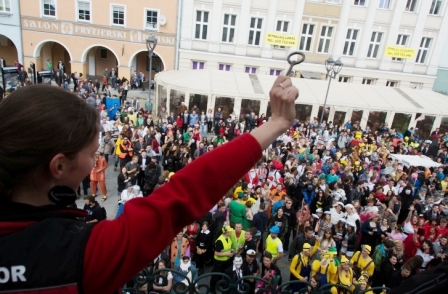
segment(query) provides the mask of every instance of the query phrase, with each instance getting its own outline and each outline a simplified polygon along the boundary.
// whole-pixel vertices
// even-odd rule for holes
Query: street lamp
[[[331,56],[330,58],[325,61],[325,65],[327,72],[327,76],[329,77],[329,81],[325,99],[323,107],[318,126],[318,130],[319,132],[322,123],[324,114],[325,112],[328,95],[331,82],[341,70],[343,66],[343,65],[340,59],[339,59],[335,62]]]
[[[153,34],[151,34],[146,40],[146,45],[148,50],[149,62],[149,68],[148,87],[148,93],[149,91],[148,100],[148,104],[150,103],[151,97],[151,90],[152,70],[152,58],[154,50],[157,44],[157,39],[155,35]]]

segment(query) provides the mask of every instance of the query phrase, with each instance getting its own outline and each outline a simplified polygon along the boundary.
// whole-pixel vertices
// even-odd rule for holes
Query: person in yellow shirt
[[[267,238],[266,241],[266,251],[272,254],[272,263],[275,264],[277,260],[278,260],[283,257],[284,253],[283,252],[283,246],[282,242],[279,237],[278,239],[278,234],[280,234],[280,228],[275,225],[270,228],[270,233]]]
[[[350,266],[350,261],[345,256],[341,256],[341,263],[337,271],[337,281],[335,282],[331,282],[334,284],[338,284],[342,286],[346,287],[353,291],[355,287],[353,284],[354,273]],[[335,286],[331,288],[331,293],[333,294],[337,294],[338,290]],[[339,292],[345,293],[342,288],[339,288]]]
[[[354,289],[353,294],[360,294],[358,293],[367,294],[373,294],[373,291],[367,291],[366,290],[370,289],[370,286],[367,285],[368,281],[363,277],[360,277],[356,283]],[[366,292],[362,292],[364,291],[366,291]]]
[[[323,286],[329,283],[334,283],[334,276],[336,276],[337,271],[337,267],[333,259],[331,254],[326,250],[322,250],[320,254],[320,260],[317,259],[313,261],[311,268],[311,276],[319,275],[320,279],[322,287]]]
[[[366,271],[371,278],[374,272],[374,263],[372,259],[369,255],[371,252],[371,246],[369,245],[363,245],[361,246],[362,250],[361,251],[357,251],[353,256],[350,261],[351,263],[352,264],[360,269],[360,271]]]
[[[122,153],[121,152],[120,146],[123,140],[123,137],[120,133],[115,143],[115,156],[116,154],[114,166],[114,171],[116,171],[118,166],[119,160],[120,157],[118,156]]]
[[[215,241],[214,264],[212,271],[218,273],[223,273],[230,264],[231,258],[237,253],[232,247],[232,240],[231,236],[234,231],[230,226],[227,225],[222,228],[222,233],[219,238]],[[210,283],[211,289],[215,289],[216,284],[220,279],[219,275],[215,275],[211,277]]]
[[[310,277],[311,273],[311,267],[310,260],[313,254],[317,251],[320,246],[320,237],[315,235],[316,242],[313,248],[309,243],[304,243],[303,247],[302,252],[294,256],[291,262],[290,267],[290,271],[294,278],[293,280],[297,280],[307,282]],[[292,293],[297,292],[307,286],[305,285],[307,284],[297,283],[292,285]]]
[[[242,229],[243,227],[242,223],[235,223],[235,228],[236,229],[232,230],[230,237],[232,242],[232,248],[237,252],[241,252],[246,240],[245,239],[245,231]]]

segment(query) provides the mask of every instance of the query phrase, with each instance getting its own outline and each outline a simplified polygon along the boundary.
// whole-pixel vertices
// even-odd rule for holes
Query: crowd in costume
[[[315,281],[321,286],[329,283],[340,284],[354,290],[377,286],[396,287],[396,280],[391,276],[401,274],[403,280],[443,261],[448,251],[447,239],[448,233],[444,195],[448,190],[447,145],[448,135],[442,135],[438,129],[426,140],[419,139],[417,130],[410,129],[403,134],[385,125],[374,131],[363,131],[357,124],[350,121],[340,126],[324,121],[318,130],[318,121],[314,120],[304,122],[297,121],[268,148],[264,150],[262,159],[226,194],[208,214],[183,231],[184,240],[188,241],[189,255],[200,273],[204,272],[206,265],[212,265],[212,272],[222,272],[231,267],[235,255],[242,255],[244,264],[247,250],[253,250],[261,256],[260,265],[267,254],[273,267],[280,258],[287,258],[291,261],[290,280]],[[195,159],[216,149],[244,133],[261,126],[267,119],[251,113],[239,119],[232,114],[225,120],[220,108],[215,113],[199,110],[195,104],[190,111],[183,104],[178,113],[166,113],[163,108],[157,119],[141,108],[136,115],[143,118],[135,123],[126,117],[137,110],[124,108],[115,121],[105,118],[106,125],[117,127],[111,131],[116,140],[115,152],[120,158],[119,165],[125,168],[124,174],[120,173],[119,178],[132,179],[125,167],[133,157],[122,154],[130,151],[129,146],[139,146],[135,152],[139,174],[134,176],[145,197],[169,181],[172,176]],[[425,155],[442,165],[438,168],[407,166],[390,158],[389,154]],[[414,257],[421,257],[424,262],[413,264],[409,276],[402,272]],[[307,291],[303,286],[293,286],[292,291]],[[270,273],[262,270],[257,274],[269,277]],[[215,286],[219,278],[212,278],[211,285]],[[209,139],[209,132],[215,136]]]

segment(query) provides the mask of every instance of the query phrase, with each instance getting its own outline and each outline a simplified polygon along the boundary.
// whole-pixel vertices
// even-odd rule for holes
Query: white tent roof
[[[442,165],[436,162],[435,162],[426,156],[408,155],[402,155],[390,154],[389,157],[390,157],[397,160],[402,163],[407,167],[412,166],[416,166],[414,167],[421,166],[426,168],[433,167],[438,167]]]
[[[398,88],[350,83],[341,83],[333,81],[329,92],[327,104],[335,107],[337,111],[344,111],[350,108],[374,111],[396,111],[402,113],[420,113],[428,115],[445,115],[448,104],[448,99],[443,95],[432,91],[407,88]],[[251,75],[242,72],[210,70],[181,70],[179,71],[165,71],[156,75],[155,79],[158,85],[181,91],[197,94],[210,95],[215,95],[219,97],[230,97],[252,99],[269,100],[269,91],[277,77],[268,75]],[[318,105],[323,105],[325,98],[328,82],[323,80],[292,78],[293,83],[299,90],[299,98],[296,102],[297,104]],[[254,79],[259,81],[263,93],[257,93],[252,83]]]

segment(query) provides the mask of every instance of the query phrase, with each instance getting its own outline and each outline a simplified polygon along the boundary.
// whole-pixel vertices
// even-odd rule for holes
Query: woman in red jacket
[[[117,219],[103,221],[93,227],[79,222],[76,218],[87,216],[84,211],[66,207],[76,200],[76,190],[82,180],[91,170],[94,164],[94,155],[98,148],[99,125],[97,112],[75,95],[60,89],[45,85],[34,85],[16,91],[0,104],[0,194],[0,257],[2,268],[9,272],[0,285],[0,292],[55,293],[112,293],[128,281],[158,255],[182,228],[205,214],[260,158],[264,149],[289,127],[295,116],[294,102],[298,95],[298,90],[293,86],[289,77],[279,76],[270,90],[272,118],[262,126],[202,156],[172,176],[169,182],[152,193],[151,197],[134,199],[126,204],[126,209]],[[159,222],[168,218],[171,222]],[[187,206],[190,213],[184,213]]]

